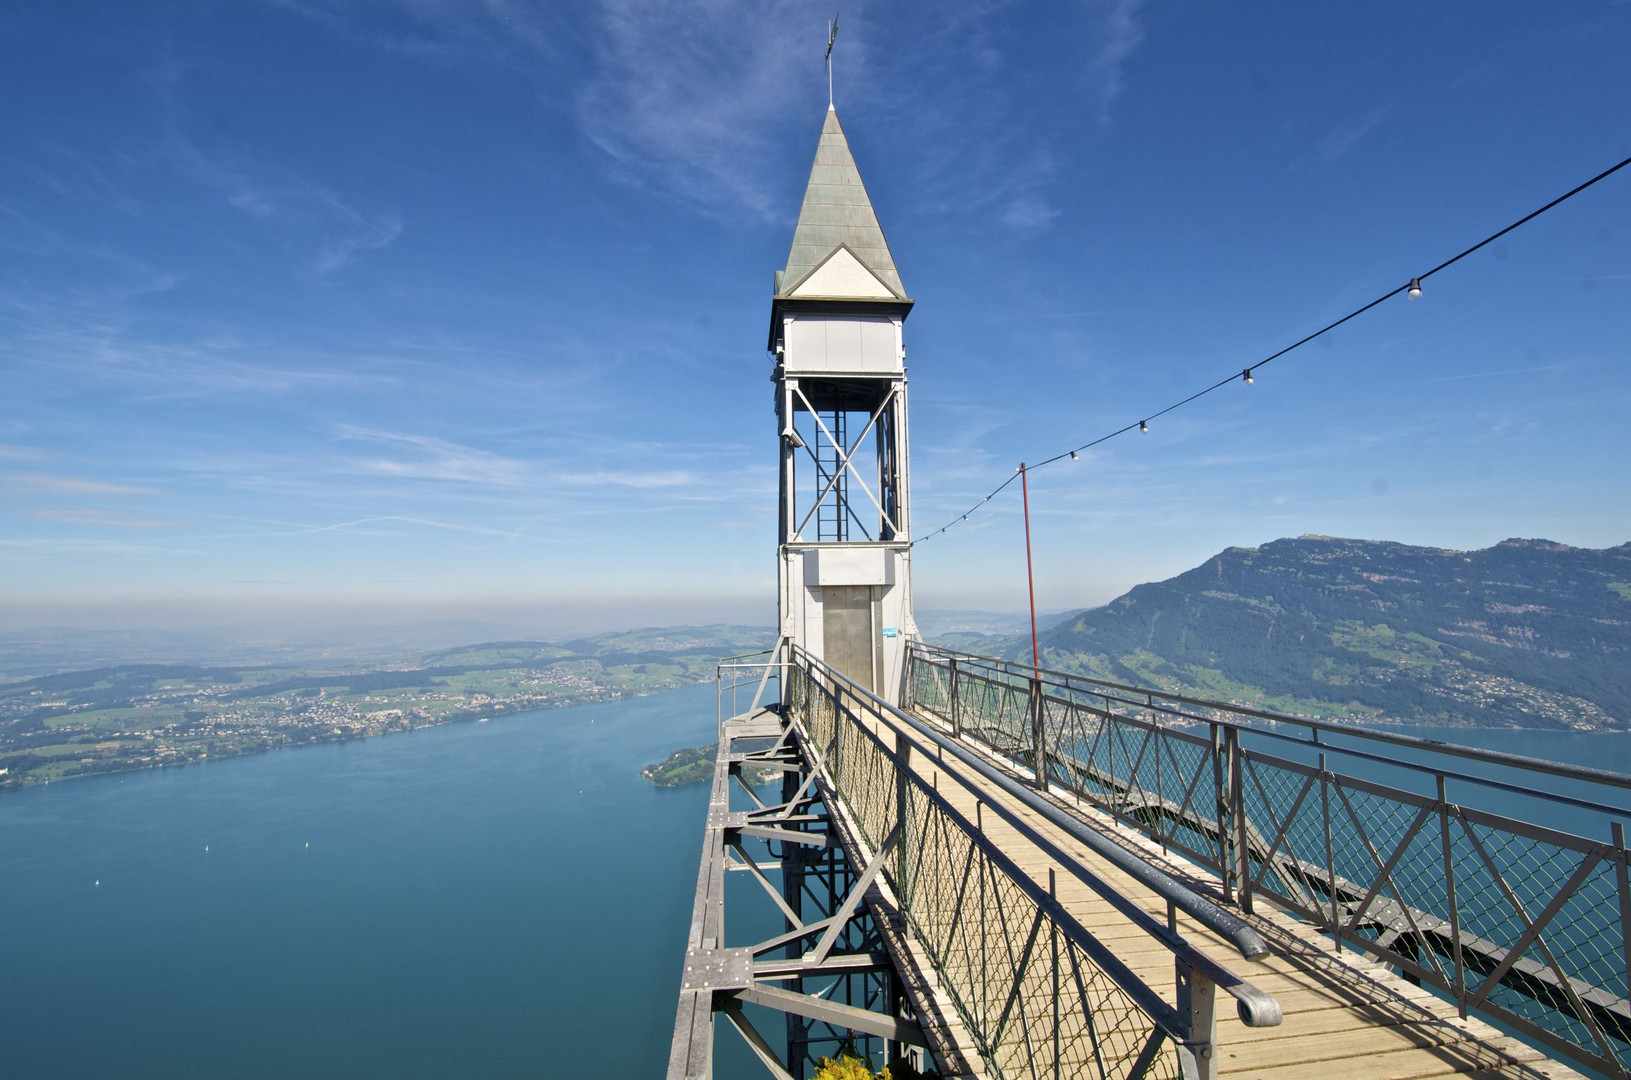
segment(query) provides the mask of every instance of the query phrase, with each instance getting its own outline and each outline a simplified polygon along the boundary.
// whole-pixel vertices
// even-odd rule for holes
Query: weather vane
[[[829,38],[826,51],[826,64],[829,81],[829,108],[834,108],[833,92],[832,55],[838,22],[838,14],[836,13],[829,25]]]

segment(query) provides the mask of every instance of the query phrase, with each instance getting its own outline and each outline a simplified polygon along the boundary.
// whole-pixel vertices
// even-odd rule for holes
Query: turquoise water
[[[0,794],[0,1075],[25,1077],[498,1077],[659,1075],[666,1061],[707,795],[704,786],[658,791],[637,774],[641,765],[714,738],[715,692],[707,686],[652,697],[534,713],[171,769],[79,780]],[[1413,733],[1620,770],[1631,766],[1631,737],[1507,731],[1417,731]],[[776,932],[778,923],[733,880],[731,944]],[[734,1035],[721,1030],[716,1044],[721,1078],[762,1075]]]
[[[1452,780],[1448,791],[1451,801],[1600,841],[1609,841],[1611,821],[1631,822],[1631,789],[1566,778],[1553,777],[1493,764],[1456,759],[1426,751],[1376,744],[1338,734],[1323,736],[1331,745],[1330,766],[1334,771],[1396,786],[1428,797],[1436,791],[1431,774],[1418,770],[1359,760],[1334,752],[1339,747],[1353,747],[1398,762],[1416,763],[1498,781],[1525,790],[1558,794],[1602,808],[1595,810],[1485,787],[1470,781]],[[1416,726],[1381,729],[1420,738],[1623,774],[1631,774],[1631,734],[1496,728],[1484,729]],[[1246,743],[1261,752],[1313,764],[1318,753],[1280,740],[1248,737]]]
[[[0,1074],[19,1077],[498,1077],[659,1075],[666,1063],[706,805],[706,787],[656,790],[637,771],[676,748],[713,741],[716,717],[713,687],[706,686],[646,698],[553,710],[176,768],[72,781],[0,795]],[[734,1036],[720,1035],[721,1075],[748,1075]]]

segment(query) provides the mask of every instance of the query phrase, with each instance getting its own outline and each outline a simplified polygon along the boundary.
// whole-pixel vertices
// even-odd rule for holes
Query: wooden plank
[[[1381,1003],[1372,1005],[1332,1006],[1325,1008],[1305,1008],[1289,1013],[1278,1028],[1248,1028],[1232,1015],[1221,1014],[1218,1021],[1218,1037],[1220,1044],[1227,1046],[1263,1041],[1294,1040],[1313,1034],[1326,1034],[1363,1028],[1411,1025],[1425,1027],[1439,1026],[1468,1031],[1477,1031],[1477,1021],[1463,1020],[1457,1016],[1438,1017],[1407,1004]]]
[[[1287,1018],[1278,1028],[1247,1029],[1221,1001],[1218,1034],[1220,1072],[1272,1080],[1327,1079],[1333,1074],[1364,1080],[1401,1080],[1477,1072],[1506,1076],[1579,1077],[1577,1073],[1475,1019],[1461,1020],[1453,1005],[1407,982],[1368,956],[1336,952],[1323,934],[1266,906],[1256,921],[1275,952],[1263,962],[1245,962],[1226,941],[1181,916],[1178,931],[1195,947],[1279,1000]],[[914,756],[914,767],[957,809],[972,819],[976,802],[984,802],[983,831],[1034,881],[1045,884],[1050,869],[1058,869],[1056,893],[1062,904],[1170,1003],[1175,1000],[1172,952],[1024,838],[990,807],[1012,801],[959,762]],[[1024,806],[1011,806],[1016,817],[1157,919],[1166,919],[1166,903],[1128,875],[1102,861],[1057,826]],[[1220,888],[1214,878],[1098,813],[1077,808],[1074,815],[1207,893]],[[1334,1074],[1332,1062],[1344,1063]]]
[[[1464,1074],[1476,1070],[1511,1076],[1507,1070],[1525,1063],[1476,1042],[1428,1050],[1409,1049],[1378,1053],[1367,1040],[1360,1038],[1353,1041],[1338,1071],[1329,1060],[1290,1063],[1277,1066],[1261,1067],[1249,1065],[1233,1066],[1226,1057],[1220,1060],[1219,1076],[1248,1075],[1259,1080],[1329,1080],[1334,1072],[1344,1080],[1404,1080]],[[1556,1078],[1569,1072],[1548,1074]]]
[[[1278,1028],[1245,1029],[1225,1000],[1219,1002],[1218,1044],[1220,1072],[1272,1080],[1327,1080],[1336,1075],[1364,1080],[1408,1080],[1457,1074],[1558,1079],[1580,1075],[1479,1021],[1458,1018],[1453,1005],[1409,983],[1369,957],[1339,952],[1316,930],[1262,904],[1253,923],[1270,943],[1274,954],[1260,963],[1245,962],[1227,941],[1181,916],[1178,933],[1220,965],[1277,997],[1287,1017]],[[1035,883],[1046,888],[1050,871],[1056,871],[1056,896],[1067,909],[1169,1004],[1176,1002],[1172,952],[1007,822],[993,808],[1001,806],[1066,856],[1161,922],[1166,918],[1166,903],[1126,873],[1107,863],[1058,826],[994,787],[959,761],[914,752],[911,763],[918,776],[970,820],[983,802],[983,832]],[[1219,893],[1216,879],[1088,806],[1063,806],[1074,816],[1204,893]],[[892,950],[911,955],[923,978],[936,976],[910,938],[891,929]],[[894,743],[894,722],[881,717],[862,720],[888,745]],[[1065,1046],[1061,1058],[1074,1069],[1089,1064],[1084,1048]],[[970,1033],[948,1015],[941,1022],[956,1031],[952,1044],[970,1048]],[[1006,1059],[1016,1050],[1004,1053],[1004,1066],[1024,1072],[1025,1061]],[[1004,939],[994,927],[987,936],[998,951]],[[975,905],[962,910],[965,921],[981,916]],[[1062,1006],[1066,1017],[1080,1012],[1073,1001]],[[1012,972],[992,972],[998,980],[1011,979]],[[878,888],[893,898],[887,879]]]
[[[1253,1069],[1344,1060],[1363,1054],[1388,1054],[1414,1050],[1437,1057],[1449,1055],[1494,1066],[1513,1061],[1533,1061],[1543,1056],[1527,1046],[1497,1047],[1482,1042],[1473,1030],[1444,1023],[1421,1024],[1371,1025],[1337,1031],[1315,1031],[1254,1042],[1238,1042],[1222,1046],[1220,1069],[1232,1061],[1235,1067]]]

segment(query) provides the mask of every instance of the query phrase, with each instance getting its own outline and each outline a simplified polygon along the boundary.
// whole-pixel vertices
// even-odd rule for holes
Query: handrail
[[[1364,729],[1313,718],[1295,716],[1173,693],[1154,688],[1133,686],[961,651],[914,640],[912,648],[927,655],[954,657],[1013,671],[1015,675],[1057,680],[1067,687],[1092,686],[1209,709],[1361,739],[1366,739],[1571,779],[1593,782],[1631,790],[1631,774],[1527,757],[1395,733]],[[1272,736],[1276,734],[1223,718],[1214,722]],[[1398,761],[1399,765],[1409,767],[1414,763]]]
[[[1268,946],[1254,928],[1214,902],[1195,892],[1162,870],[1108,839],[1073,816],[1061,810],[1058,805],[1001,770],[982,760],[968,748],[939,733],[919,728],[927,738],[992,783],[1061,829],[1174,906],[1226,939],[1247,959],[1259,959],[1269,954]],[[1022,820],[1000,804],[993,804],[993,809],[1011,823],[1022,828]],[[1038,843],[1040,838],[1027,837]]]
[[[1604,1073],[1631,1080],[1631,868],[1622,809],[1602,787],[1569,795],[1544,777],[1631,788],[1631,776],[1385,733],[1373,732],[1094,680],[912,642],[906,677],[908,704],[932,722],[942,713],[953,734],[990,750],[1017,770],[1035,768],[1037,787],[1060,787],[1219,875],[1225,898],[1250,911],[1254,896],[1264,897],[1348,946],[1368,953],[1458,1001]],[[1511,793],[1534,801],[1531,806],[1584,809],[1610,836],[1594,839],[1513,814]],[[1337,765],[1341,761],[1401,770],[1411,779],[1381,780]],[[1485,777],[1464,762],[1529,769],[1528,776]],[[1449,785],[1474,786],[1491,805],[1476,807]],[[1253,717],[1304,729],[1299,733],[1246,722]],[[1414,761],[1383,746],[1409,747],[1423,753]]]
[[[748,653],[724,657],[717,660],[717,666],[760,666],[756,665],[740,665],[735,662],[749,660],[758,657],[773,654],[777,650],[773,647]]]
[[[1248,924],[1159,870],[1102,837],[1046,800],[1038,797],[911,716],[797,646],[792,652],[797,662],[831,680],[843,683],[851,694],[954,756],[1049,820],[1140,881],[1165,900],[1230,941],[1246,957],[1255,959],[1269,954],[1263,940]],[[1166,947],[1179,961],[1201,972],[1236,999],[1240,1019],[1249,1026],[1272,1026],[1279,1023],[1282,1015],[1278,1002],[1270,995],[1234,975],[1142,909],[1063,850],[1001,802],[984,802],[1008,824]],[[927,757],[936,757],[921,741],[902,733],[902,740]],[[979,791],[961,776],[947,773],[978,797]],[[884,754],[894,758],[894,752],[884,745]]]
[[[895,707],[818,660],[802,654],[877,703],[915,731],[1044,818],[1172,904],[1230,942],[1246,959],[1259,959],[1269,953],[1265,940],[1245,921],[1236,916],[1070,815],[1053,802],[984,760],[966,746],[930,728],[919,719]],[[1008,809],[996,803],[992,808],[1034,842],[1049,843]]]

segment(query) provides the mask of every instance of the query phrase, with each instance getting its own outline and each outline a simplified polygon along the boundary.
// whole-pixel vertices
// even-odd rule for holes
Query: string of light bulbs
[[[1034,464],[1023,464],[966,511],[950,519],[947,523],[912,542],[913,547],[965,522],[1023,474],[1065,460],[1078,460],[1080,453],[1133,430],[1148,434],[1150,422],[1238,381],[1246,385],[1254,383],[1253,373],[1402,293],[1414,301],[1422,296],[1422,282],[1603,180],[1631,164],[1628,157],[1446,260],[1287,346],[1153,413]]]

